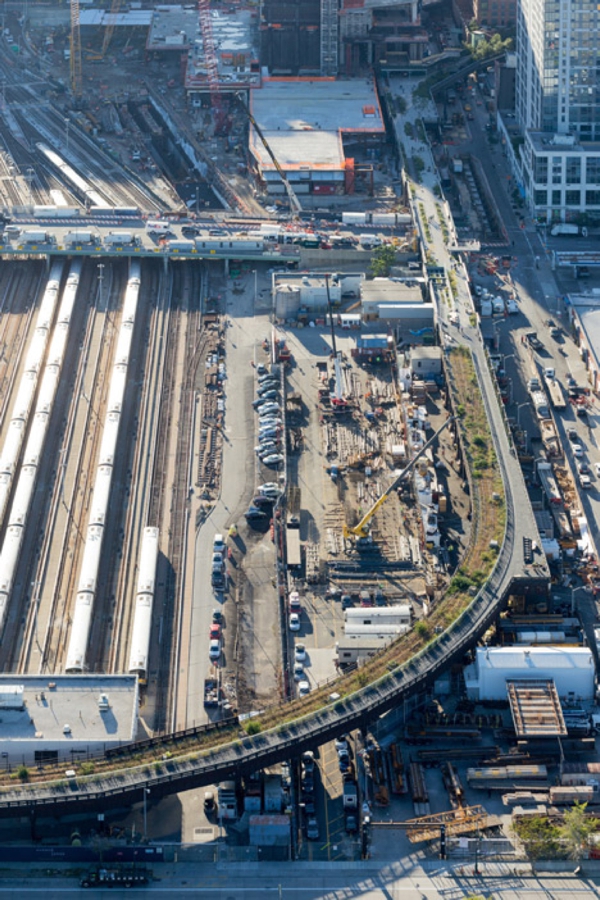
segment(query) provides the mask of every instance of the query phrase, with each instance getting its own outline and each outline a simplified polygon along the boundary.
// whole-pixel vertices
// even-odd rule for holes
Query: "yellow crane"
[[[110,44],[116,24],[117,16],[121,7],[122,0],[113,0],[110,11],[106,18],[106,23],[101,53],[101,59],[105,56]]]
[[[70,46],[70,65],[71,89],[74,96],[78,100],[82,95],[82,61],[80,27],[80,17],[79,0],[70,0],[70,15],[71,23]]]
[[[455,419],[451,415],[415,455],[385,491],[355,526],[343,525],[343,536],[345,540],[359,540],[367,538],[370,530],[369,523],[375,514],[391,494],[413,469],[418,461],[432,445],[447,426]]]

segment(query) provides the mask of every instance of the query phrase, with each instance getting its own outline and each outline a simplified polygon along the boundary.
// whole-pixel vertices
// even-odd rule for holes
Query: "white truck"
[[[72,245],[88,244],[92,243],[95,239],[93,232],[80,230],[82,231],[75,231],[66,233],[63,240],[65,244],[74,244]]]
[[[563,235],[574,236],[580,235],[584,237],[588,237],[588,230],[586,226],[581,227],[577,225],[568,223],[560,223],[553,226],[551,230],[551,236],[559,236]]]
[[[536,414],[539,419],[546,419],[550,418],[550,414],[548,406],[548,401],[545,393],[541,390],[532,392],[531,398],[534,405]]]
[[[123,231],[116,231],[114,232],[110,232],[104,236],[104,240],[105,244],[112,245],[128,245],[136,242],[136,237],[131,232]]]
[[[52,238],[48,232],[39,230],[26,230],[21,233],[20,240],[24,243],[34,244],[50,242]]]
[[[172,234],[170,223],[168,221],[156,220],[149,220],[146,224],[146,232],[149,234],[158,234],[167,235]]]

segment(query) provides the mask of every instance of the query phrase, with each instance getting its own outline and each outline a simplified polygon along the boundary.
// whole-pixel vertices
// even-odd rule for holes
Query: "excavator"
[[[413,457],[396,478],[355,526],[343,525],[343,536],[345,541],[355,542],[359,543],[366,540],[369,536],[371,520],[381,506],[413,469],[418,461],[432,445],[448,425],[454,421],[455,416],[450,416],[434,434]]]

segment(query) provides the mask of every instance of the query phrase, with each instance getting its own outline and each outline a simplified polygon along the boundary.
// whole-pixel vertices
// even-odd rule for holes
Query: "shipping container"
[[[367,214],[363,212],[342,212],[342,222],[346,224],[367,224]]]
[[[590,803],[594,798],[594,790],[593,785],[581,785],[569,787],[550,787],[550,803],[555,803],[559,806],[563,804],[580,803]]]

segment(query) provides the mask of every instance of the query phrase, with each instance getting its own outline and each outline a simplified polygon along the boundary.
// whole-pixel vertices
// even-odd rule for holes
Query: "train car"
[[[144,529],[140,554],[136,598],[128,668],[128,673],[136,675],[142,681],[146,680],[148,668],[148,660],[152,622],[152,613],[156,579],[156,570],[158,555],[159,532],[158,528],[148,527]]]
[[[133,323],[129,322],[123,322],[120,330],[114,358],[114,365],[127,365],[129,361],[133,336]]]
[[[88,525],[86,532],[86,537],[80,575],[78,585],[78,592],[95,592],[97,584],[97,577],[99,566],[100,556],[104,530],[103,526],[95,525]]]
[[[115,211],[113,207],[110,206],[94,205],[89,208],[89,216],[107,217],[111,217],[115,215]]]
[[[25,428],[25,422],[23,418],[18,419],[16,418],[10,421],[7,431],[6,439],[2,454],[0,457],[0,474],[11,477],[14,473],[18,456],[19,456]]]
[[[80,208],[75,208],[64,205],[54,205],[42,206],[35,205],[33,208],[33,216],[37,218],[69,218],[78,217],[81,213]]]
[[[88,526],[99,526],[103,527],[106,523],[112,479],[112,466],[108,465],[100,465],[96,473],[88,521]]]
[[[26,422],[29,415],[34,397],[37,384],[37,373],[34,371],[29,371],[24,373],[20,383],[14,406],[12,412],[11,421],[14,419]]]
[[[239,252],[243,253],[256,252],[262,252],[265,247],[265,242],[262,236],[259,238],[239,238],[228,240],[224,239],[208,238],[196,238],[194,243],[198,252],[207,251],[211,253],[224,253]]]
[[[38,402],[27,441],[23,457],[23,465],[38,466],[41,456],[48,425],[48,411],[39,411],[39,402]]]
[[[46,328],[36,328],[33,335],[27,352],[24,369],[24,373],[38,374],[41,368],[47,344],[48,334]]]
[[[109,391],[107,405],[107,414],[114,413],[120,414],[122,407],[127,378],[127,365],[114,366]]]
[[[62,177],[72,184],[89,203],[101,206],[106,202],[104,198],[70,166],[54,151],[42,142],[36,143],[36,148],[59,172]]]
[[[65,667],[65,673],[70,674],[78,674],[84,671],[86,654],[90,628],[94,597],[93,593],[86,591],[77,592]]]
[[[19,560],[23,535],[23,528],[19,526],[12,526],[7,528],[0,556],[0,632],[3,630],[9,599],[13,584],[17,565]]]
[[[130,260],[130,267],[129,272],[128,287],[131,288],[137,283],[139,289],[140,282],[141,276],[141,264],[139,260]]]
[[[99,467],[112,466],[115,460],[116,451],[121,414],[112,412],[107,416],[105,421],[98,463]]]
[[[178,240],[174,241],[168,241],[167,246],[168,250],[173,253],[181,253],[196,254],[197,252],[194,241],[188,240]]]
[[[21,535],[23,535],[32,496],[35,489],[35,484],[39,459],[39,456],[35,465],[22,465],[20,470],[14,497],[9,516],[9,526],[21,526]]]

